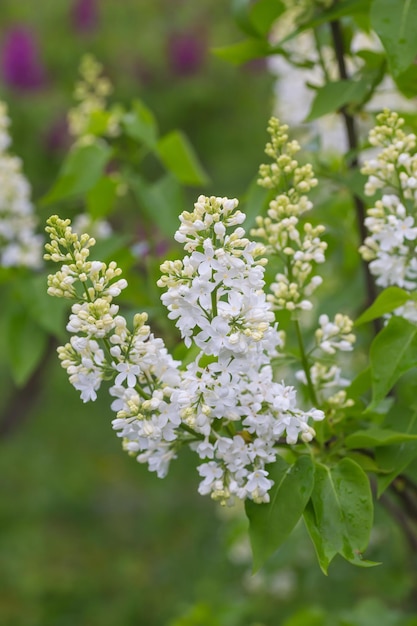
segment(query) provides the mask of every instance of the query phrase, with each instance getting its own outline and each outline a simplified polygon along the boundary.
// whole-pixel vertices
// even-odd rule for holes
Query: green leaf
[[[399,317],[392,317],[387,324],[375,338],[370,349],[370,361],[372,384],[372,401],[367,410],[372,410],[389,392],[397,381],[404,373],[417,365],[417,326]]]
[[[256,32],[262,36],[267,36],[270,31],[272,26],[276,20],[286,9],[285,4],[279,0],[259,0],[252,5],[250,18]]]
[[[391,483],[417,456],[417,442],[413,441],[405,441],[399,445],[383,447],[376,450],[376,462],[380,468],[387,471],[388,473],[377,476],[377,493],[379,497]],[[417,411],[410,416],[406,416],[404,427],[405,427],[405,433],[417,438]]]
[[[7,350],[13,378],[17,386],[23,386],[30,377],[43,357],[47,344],[47,335],[36,322],[31,319],[24,310],[17,309],[12,311],[7,324]]]
[[[355,323],[356,326],[373,320],[393,311],[397,308],[403,305],[411,299],[415,299],[410,294],[410,293],[396,286],[392,286],[387,288],[379,294],[371,306],[359,316]]]
[[[101,141],[96,141],[95,143],[88,145],[77,146],[71,149],[66,159],[55,183],[50,191],[46,194],[42,200],[42,204],[47,205],[52,203],[84,194],[94,187],[94,186],[101,177],[104,169],[110,158],[112,150],[107,144]]]
[[[395,83],[398,88],[407,98],[411,98],[417,95],[417,66],[413,64],[414,65],[409,66],[406,70],[398,75],[394,76]]]
[[[414,61],[417,54],[417,39],[416,34],[417,12],[417,0],[396,0],[394,7],[392,0],[373,0],[370,14],[372,27],[380,38],[386,52],[389,64],[393,74],[397,76],[406,70]]]
[[[369,81],[364,79],[359,80],[341,80],[327,83],[318,89],[317,89],[315,97],[312,103],[311,109],[305,121],[311,121],[329,113],[336,112],[342,107],[348,104],[359,103],[365,98],[369,87]]]
[[[281,0],[257,0],[254,4],[252,0],[233,0],[232,5],[232,10],[233,16],[241,30],[251,36],[263,36],[268,34],[274,21],[283,13],[286,8]]]
[[[127,135],[133,139],[143,144],[152,150],[156,149],[158,136],[158,128],[155,116],[151,110],[140,100],[135,100],[132,105],[132,109],[123,116],[122,125]]]
[[[103,218],[111,213],[114,207],[117,196],[118,181],[108,176],[102,176],[96,183],[87,193],[86,198],[86,204],[88,212],[94,220]]]
[[[267,40],[253,38],[249,38],[237,43],[224,47],[214,48],[212,51],[215,55],[235,65],[239,65],[258,58],[262,58],[271,54],[279,51],[279,49],[270,45]]]
[[[328,566],[336,554],[340,554],[349,561],[357,565],[367,566],[371,565],[360,558],[368,543],[373,521],[373,509],[372,496],[368,479],[366,475],[359,465],[351,459],[344,458],[331,468],[320,463],[316,464],[315,483],[310,502],[304,514],[306,525],[315,547],[318,558],[322,571],[327,574]]]
[[[172,238],[179,225],[178,215],[182,212],[185,203],[183,193],[180,185],[175,177],[171,174],[167,174],[152,185],[147,183],[139,177],[135,177],[130,183],[135,194],[142,208],[151,222],[155,224],[162,233],[168,237]]]
[[[157,154],[164,165],[182,184],[196,186],[205,185],[208,181],[208,177],[198,159],[190,143],[185,135],[179,131],[175,130],[162,137],[157,143]]]
[[[409,434],[373,426],[369,429],[357,431],[346,437],[345,442],[346,447],[351,449],[356,448],[387,446],[402,443],[408,441],[417,440],[417,435]]]
[[[313,466],[310,456],[300,456],[295,463],[291,466],[278,456],[275,463],[269,467],[270,477],[275,482],[271,490],[269,503],[257,504],[250,500],[246,501],[245,506],[250,525],[249,532],[253,555],[253,570],[257,571],[263,564],[280,546],[287,538],[299,520],[309,499],[313,487],[314,473]]]

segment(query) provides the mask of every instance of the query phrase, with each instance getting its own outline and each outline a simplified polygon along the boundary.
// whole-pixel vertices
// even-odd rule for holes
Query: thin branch
[[[412,551],[417,553],[417,531],[410,521],[406,513],[385,494],[383,494],[379,500],[382,505],[396,522],[400,527],[405,536]]]
[[[39,402],[43,388],[42,381],[51,356],[55,353],[56,343],[50,336],[44,356],[34,372],[23,387],[14,389],[5,407],[0,415],[0,440],[12,435],[28,418],[31,412]]]
[[[359,144],[355,120],[346,106],[342,106],[339,112],[343,119],[349,148],[350,156],[347,160],[347,165],[350,170],[354,170],[358,168],[359,164],[357,154]],[[331,33],[337,62],[339,75],[342,80],[350,79],[346,66],[343,36],[339,20],[330,22]],[[361,241],[362,243],[368,234],[364,223],[366,215],[366,208],[361,198],[353,193],[353,200],[357,219],[358,229]],[[376,286],[367,264],[364,260],[362,264],[366,286],[367,294],[366,308],[373,303],[377,296]],[[374,330],[376,335],[382,328],[382,324],[380,319],[374,319],[373,324]]]
[[[412,519],[417,522],[417,501],[416,494],[409,488],[405,482],[402,477],[397,477],[390,486],[391,489],[396,495],[402,503],[405,510],[410,517]]]

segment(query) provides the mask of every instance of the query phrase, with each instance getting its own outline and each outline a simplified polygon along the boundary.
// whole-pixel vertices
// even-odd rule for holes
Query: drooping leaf
[[[366,79],[356,80],[347,80],[341,80],[327,83],[318,89],[312,103],[310,111],[305,121],[311,121],[329,113],[339,110],[342,107],[349,104],[360,103],[365,97],[369,88],[369,83]]]
[[[158,134],[158,128],[155,116],[149,108],[140,100],[135,100],[130,111],[123,116],[122,123],[124,129],[127,135],[133,139],[142,143],[150,149],[156,149]]]
[[[290,465],[279,456],[273,465],[269,466],[270,478],[274,480],[274,485],[270,491],[270,503],[257,504],[249,500],[246,501],[246,513],[250,522],[249,533],[253,555],[253,570],[257,571],[264,563],[279,547],[287,538],[301,517],[308,501],[313,487],[314,477],[313,464],[309,456],[300,456],[294,464]]]
[[[417,0],[396,0],[394,7],[391,0],[373,0],[370,14],[372,27],[380,38],[385,50],[391,70],[396,77],[407,69],[413,62],[417,54],[417,39],[416,34],[417,12]]]
[[[156,150],[157,154],[164,165],[181,183],[185,185],[198,186],[207,184],[208,177],[203,168],[189,141],[185,135],[179,131],[176,130],[169,133],[158,140]]]
[[[368,429],[357,431],[347,436],[345,440],[345,444],[349,449],[371,447],[388,446],[403,443],[409,441],[417,440],[417,434],[404,433],[374,426]]]
[[[90,190],[86,193],[86,199],[87,211],[94,220],[96,219],[103,218],[112,212],[117,196],[118,181],[108,176],[102,176]]]
[[[314,545],[322,571],[327,574],[328,566],[336,554],[340,554],[349,561],[357,565],[368,566],[372,564],[362,560],[361,556],[368,543],[373,520],[373,509],[372,496],[368,479],[361,467],[350,458],[344,458],[331,468],[320,463],[316,464],[315,481],[310,502],[304,514],[306,525]]]
[[[370,349],[370,361],[372,384],[372,401],[367,410],[373,409],[389,392],[397,381],[404,373],[417,365],[417,326],[400,317],[392,317],[387,324],[375,338]]]
[[[178,215],[182,212],[185,203],[182,190],[180,185],[176,178],[171,174],[166,174],[155,183],[149,184],[139,177],[135,177],[131,182],[132,188],[139,202],[142,209],[153,223],[158,227],[162,234],[172,238],[179,225]]]
[[[69,153],[64,163],[56,181],[50,190],[42,200],[43,205],[75,197],[84,194],[93,188],[102,175],[104,169],[110,158],[112,150],[105,142],[97,141],[89,145],[82,145],[74,147]]]
[[[387,288],[379,294],[371,306],[356,320],[355,325],[359,325],[373,320],[393,311],[397,308],[403,305],[413,297],[408,292],[396,286],[392,286]]]

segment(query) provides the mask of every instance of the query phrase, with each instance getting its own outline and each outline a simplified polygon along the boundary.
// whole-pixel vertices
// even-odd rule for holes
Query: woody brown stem
[[[347,106],[343,106],[339,111],[344,123],[349,150],[349,155],[347,158],[347,166],[349,170],[354,170],[358,169],[359,165],[357,154],[359,144],[355,118],[349,111]],[[342,29],[339,20],[330,22],[331,33],[340,79],[345,80],[349,80],[349,75],[346,67],[344,46]],[[361,242],[365,240],[367,233],[365,225],[366,209],[362,199],[354,193],[352,195],[356,215],[358,230]],[[375,300],[377,296],[377,289],[367,263],[362,260],[362,266],[366,287],[366,308],[370,306]],[[382,328],[382,324],[380,318],[373,320],[374,331],[376,335]]]

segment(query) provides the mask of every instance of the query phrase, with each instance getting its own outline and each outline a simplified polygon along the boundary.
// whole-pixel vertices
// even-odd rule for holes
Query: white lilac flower
[[[43,237],[35,232],[38,221],[34,213],[34,209],[30,199],[30,186],[22,171],[22,163],[19,158],[8,153],[7,150],[10,144],[10,137],[8,133],[8,128],[10,121],[7,115],[7,106],[0,101],[0,265],[4,267],[26,266],[36,269],[40,267],[42,262],[42,255]]]
[[[315,336],[319,348],[324,352],[328,354],[335,354],[337,350],[344,351],[349,351],[353,350],[353,344],[356,337],[352,334],[353,322],[349,317],[341,314],[337,314],[332,322],[326,314],[322,314],[319,318],[320,328],[316,330]]]
[[[74,388],[81,392],[81,399],[85,402],[92,400],[93,402],[97,397],[97,391],[100,387],[103,379],[105,370],[104,365],[104,354],[97,341],[89,339],[88,337],[75,337],[71,337],[70,343],[58,348],[58,354],[62,365],[67,371],[70,381]]]

